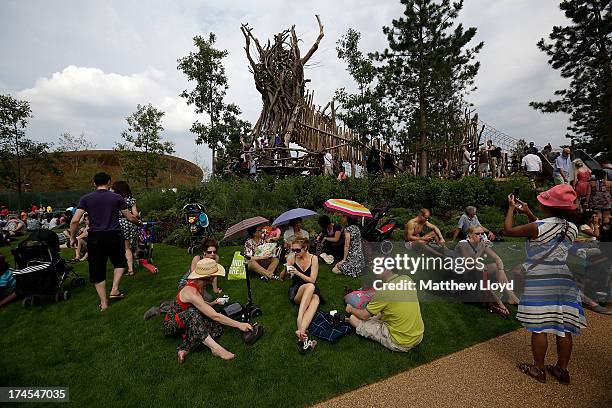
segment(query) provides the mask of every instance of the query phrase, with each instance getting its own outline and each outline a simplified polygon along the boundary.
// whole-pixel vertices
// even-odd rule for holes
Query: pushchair
[[[393,219],[386,219],[379,227],[379,224],[384,217],[388,215],[390,205],[387,203],[380,203],[371,210],[372,217],[371,219],[367,219],[361,229],[361,235],[363,239],[369,242],[390,242],[394,231],[398,225],[397,221]]]
[[[187,251],[189,254],[193,254],[202,239],[211,235],[211,230],[209,224],[209,220],[204,205],[197,203],[191,203],[184,206],[183,210],[185,214],[185,219],[189,233],[189,246]]]
[[[159,269],[152,264],[153,260],[154,227],[158,222],[145,222],[138,229],[138,239],[134,253],[134,257],[138,264],[142,266],[153,274],[159,273]]]
[[[56,302],[69,299],[71,294],[69,290],[64,290],[64,284],[70,275],[74,276],[69,285],[74,288],[85,285],[85,279],[79,276],[61,257],[59,253],[59,239],[54,232],[47,230],[40,230],[31,234],[12,251],[17,269],[13,272],[16,282],[16,294],[24,298],[22,303],[24,307],[32,306],[38,303],[43,296],[52,296]]]

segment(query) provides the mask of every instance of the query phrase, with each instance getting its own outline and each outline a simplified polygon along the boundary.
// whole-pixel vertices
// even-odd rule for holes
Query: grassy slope
[[[266,329],[266,335],[253,347],[244,346],[236,329],[227,329],[219,342],[238,356],[228,363],[214,357],[207,351],[191,354],[183,366],[177,365],[175,349],[181,340],[163,338],[161,331],[161,317],[145,322],[141,316],[150,307],[175,296],[178,277],[186,270],[191,257],[184,250],[164,245],[155,245],[155,262],[162,272],[155,277],[141,268],[134,278],[124,277],[121,286],[127,297],[111,306],[105,314],[98,313],[95,291],[91,285],[73,290],[73,298],[66,302],[24,310],[18,302],[0,310],[0,348],[0,386],[70,386],[70,400],[80,406],[213,406],[221,407],[305,406],[435,359],[516,328],[518,323],[489,314],[485,309],[454,303],[423,303],[421,307],[426,329],[423,344],[407,354],[392,353],[375,343],[352,335],[333,345],[322,342],[312,354],[302,355],[297,352],[294,333],[297,308],[289,303],[287,298],[288,282],[253,282],[254,297],[265,313],[258,320]],[[328,302],[323,309],[343,308],[342,293],[343,285],[358,286],[357,280],[333,275],[325,265],[320,273],[319,286]],[[244,301],[246,297],[245,281],[222,281],[220,286],[235,300]],[[229,265],[232,255],[232,248],[223,248],[221,252],[222,264]],[[86,265],[77,265],[77,271],[87,277]],[[8,255],[8,248],[0,248],[0,253]]]

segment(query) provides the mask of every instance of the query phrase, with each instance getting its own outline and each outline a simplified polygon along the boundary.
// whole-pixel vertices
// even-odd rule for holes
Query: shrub
[[[324,176],[278,178],[263,176],[256,180],[235,178],[229,179],[214,178],[198,187],[180,189],[175,193],[171,191],[151,191],[138,195],[138,203],[144,215],[160,222],[159,236],[175,244],[184,243],[187,234],[182,207],[188,203],[198,202],[204,205],[215,233],[221,235],[227,228],[243,219],[259,215],[271,220],[286,210],[297,207],[309,208],[323,213],[322,203],[329,198],[346,198],[355,200],[371,208],[384,200],[393,206],[393,216],[402,224],[415,215],[419,208],[426,207],[432,211],[432,219],[446,234],[454,229],[457,219],[467,205],[474,205],[479,208],[481,221],[491,229],[501,229],[503,221],[501,209],[506,205],[508,195],[514,187],[520,187],[520,197],[534,208],[536,203],[533,189],[529,180],[523,177],[513,177],[504,182],[468,177],[455,180],[448,180],[437,178],[422,178],[403,174],[396,178],[390,179],[370,177],[355,178],[339,181],[333,178]],[[307,223],[309,228],[317,230],[315,217]]]

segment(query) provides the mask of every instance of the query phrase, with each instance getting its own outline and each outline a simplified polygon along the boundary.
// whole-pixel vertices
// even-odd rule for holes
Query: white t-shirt
[[[298,235],[302,237],[307,239],[309,238],[309,234],[306,230],[302,229],[300,230],[299,234],[295,234],[294,230],[291,226],[289,229],[284,232],[283,238],[286,243],[291,244],[295,238],[297,238]]]
[[[521,164],[522,167],[526,167],[527,172],[535,172],[540,171],[542,163],[541,159],[537,156],[533,154],[530,153],[523,157]]]
[[[331,154],[329,151],[324,154],[324,166],[329,168],[333,167],[333,159]]]

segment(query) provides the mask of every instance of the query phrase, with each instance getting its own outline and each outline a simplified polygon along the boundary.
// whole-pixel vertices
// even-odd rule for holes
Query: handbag
[[[235,251],[233,259],[231,265],[228,271],[228,275],[227,276],[228,280],[245,280],[246,276],[245,259],[243,255],[241,255],[239,251]]]

